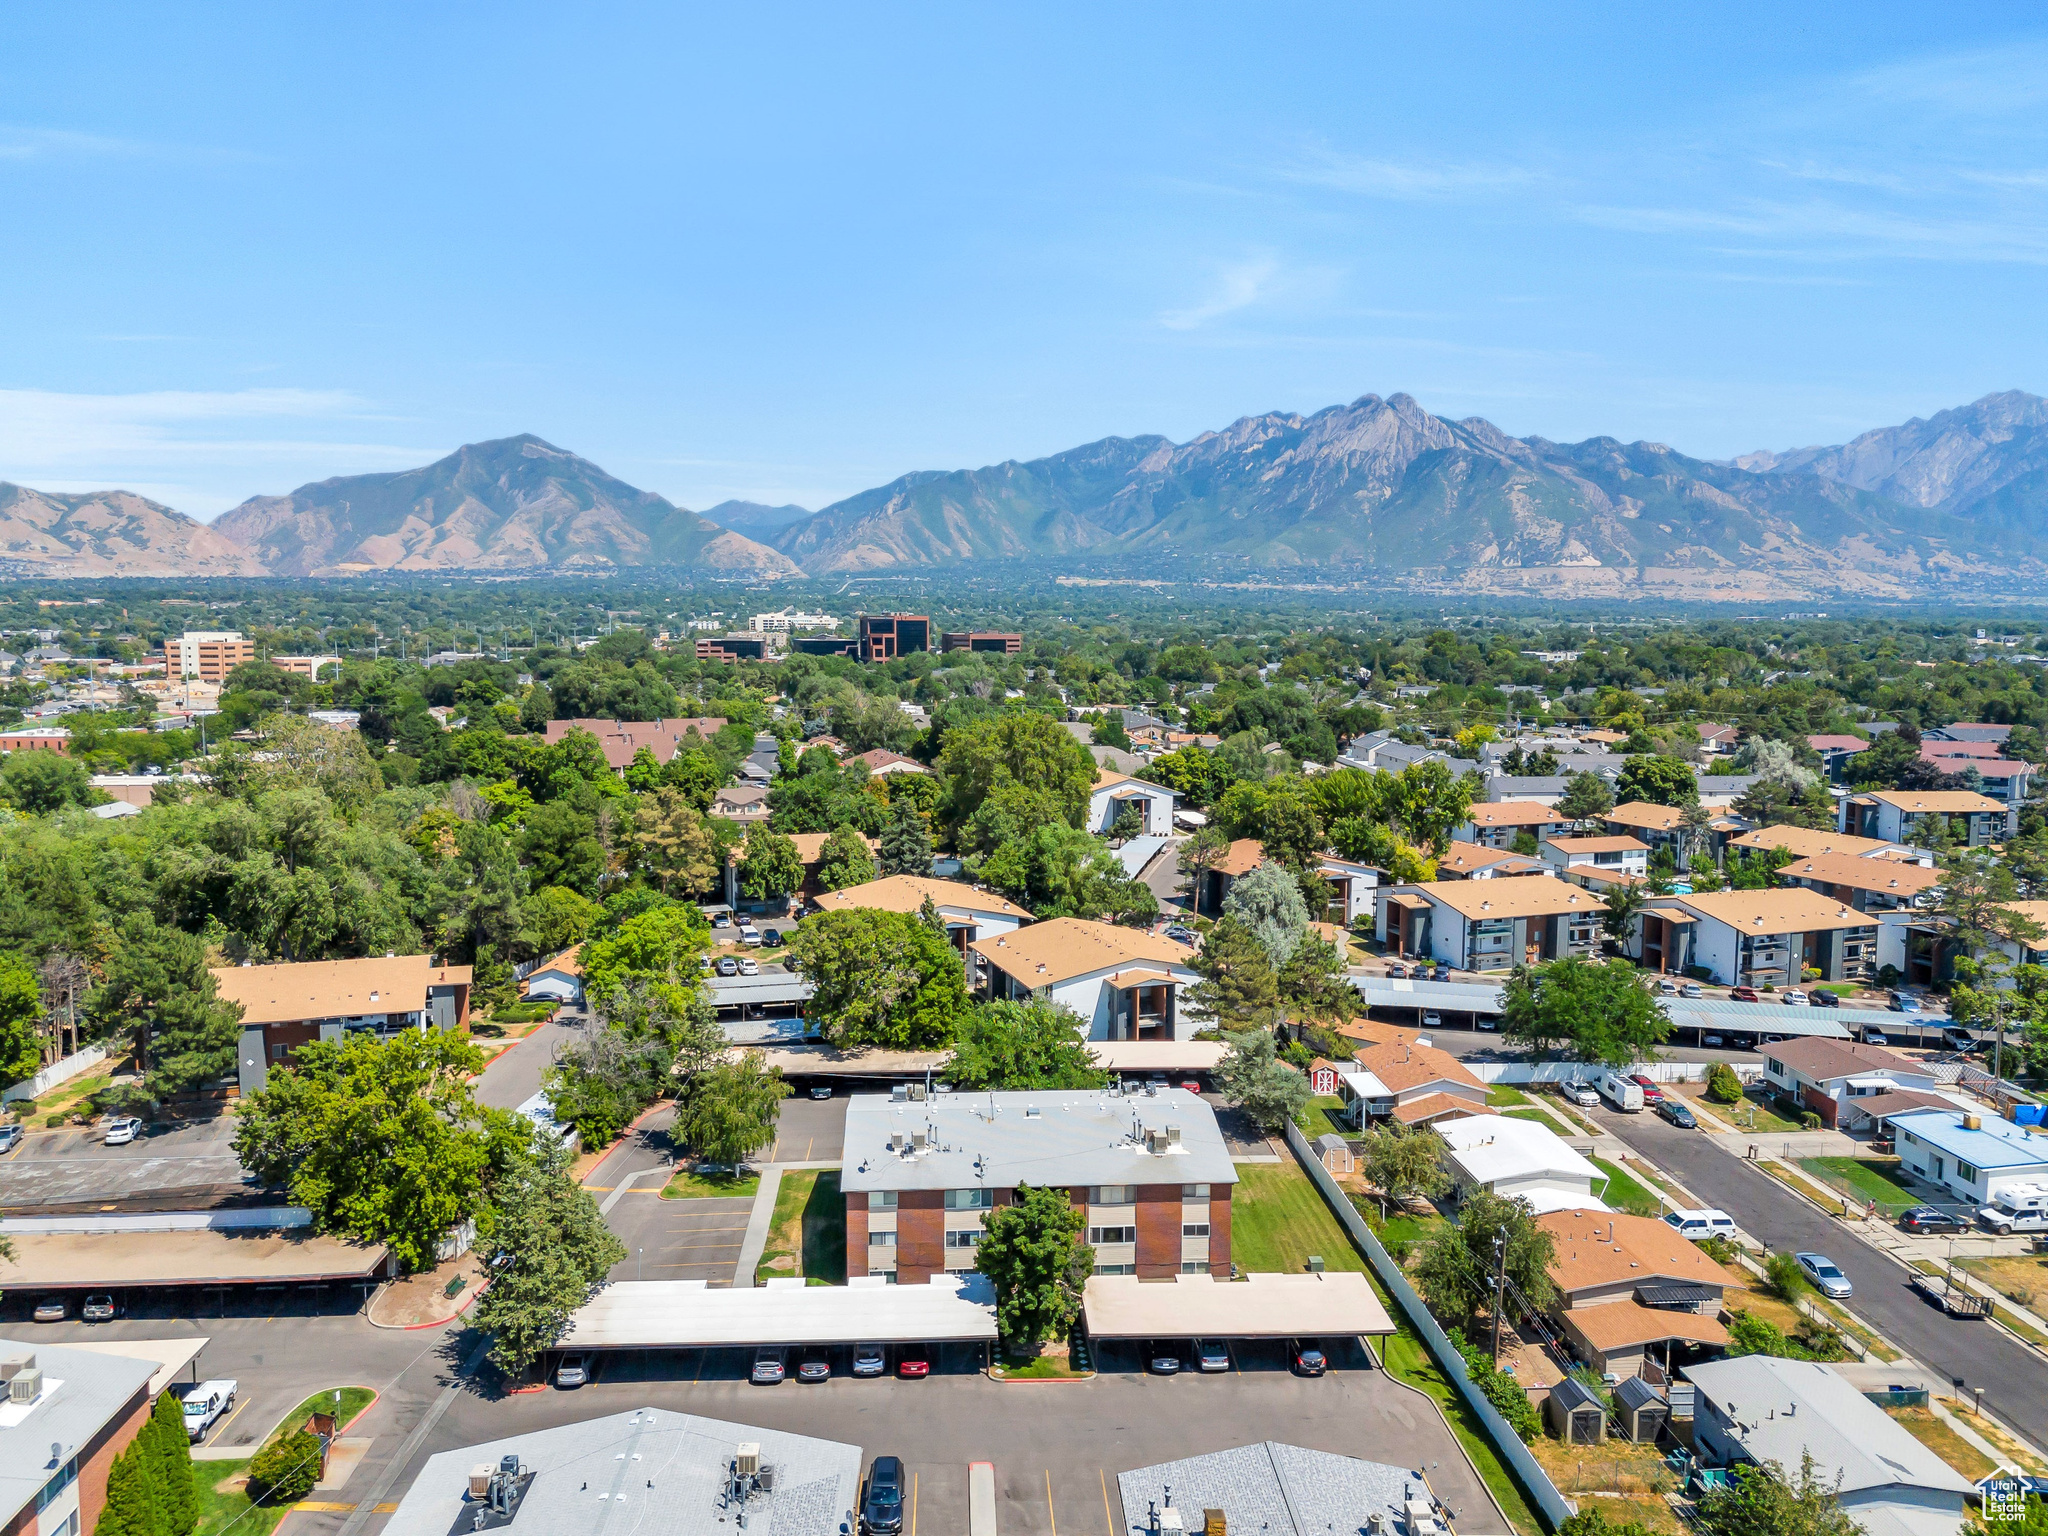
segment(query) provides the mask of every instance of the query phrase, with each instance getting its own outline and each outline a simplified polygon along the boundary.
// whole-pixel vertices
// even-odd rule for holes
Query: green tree
[[[1573,956],[1535,967],[1516,967],[1503,990],[1503,1037],[1542,1053],[1566,1045],[1581,1059],[1622,1066],[1654,1057],[1655,1048],[1669,1036],[1670,1022],[1645,987],[1635,967],[1624,959],[1604,962]]]
[[[1365,1181],[1378,1189],[1382,1212],[1390,1205],[1399,1207],[1415,1196],[1437,1197],[1449,1192],[1450,1179],[1443,1163],[1444,1143],[1431,1129],[1405,1127],[1395,1121],[1368,1129],[1362,1140],[1358,1168]]]
[[[553,886],[534,892],[522,902],[521,941],[540,957],[554,956],[583,941],[601,916],[602,908],[582,895],[565,887]]]
[[[1362,1011],[1361,996],[1349,980],[1342,951],[1313,931],[1306,932],[1276,979],[1281,997],[1298,1017],[1315,1021],[1348,1020]]]
[[[758,824],[749,830],[739,871],[741,889],[756,900],[765,900],[785,896],[802,885],[803,867],[792,838]]]
[[[294,1428],[279,1436],[255,1455],[248,1467],[248,1494],[258,1504],[287,1505],[305,1498],[313,1489],[321,1474],[322,1449],[318,1438],[304,1428]]]
[[[1632,937],[1637,919],[1647,905],[1647,890],[1639,883],[1616,884],[1604,897],[1605,910],[1602,919],[1602,930],[1607,937],[1619,944],[1626,944]]]
[[[717,838],[700,808],[684,790],[666,786],[641,799],[635,808],[627,840],[635,865],[665,893],[697,894],[710,890],[723,873],[723,858]]]
[[[1557,1536],[1653,1536],[1649,1527],[1640,1521],[1617,1522],[1612,1520],[1590,1500],[1578,1513],[1558,1526]],[[1525,1404],[1529,1402],[1525,1388],[1522,1396]]]
[[[972,818],[1001,786],[1010,785],[1047,795],[1059,818],[1078,826],[1099,769],[1089,751],[1057,721],[1038,713],[1015,712],[986,717],[948,732],[934,767],[944,782],[940,813],[947,822],[956,826]]]
[[[1196,1016],[1206,1018],[1225,1031],[1252,1028],[1269,1030],[1281,1011],[1278,980],[1265,947],[1244,923],[1227,916],[1214,924],[1191,965],[1204,979],[1188,991],[1189,1008]]]
[[[596,835],[597,818],[565,798],[536,806],[527,817],[520,842],[529,870],[529,883],[545,886],[563,886],[588,896],[596,892],[606,870],[606,857]]]
[[[698,957],[709,948],[711,932],[707,921],[696,907],[672,905],[650,909],[622,922],[614,934],[587,940],[579,956],[587,993],[601,1000],[629,977],[695,985],[699,972]]]
[[[139,1444],[132,1443],[113,1460],[108,1472],[105,1500],[93,1536],[170,1536],[156,1497],[147,1450]]]
[[[1537,1224],[1530,1202],[1479,1189],[1465,1196],[1458,1223],[1442,1229],[1420,1247],[1415,1266],[1418,1287],[1432,1312],[1442,1320],[1469,1323],[1478,1313],[1491,1310],[1495,1278],[1504,1254],[1507,1277],[1531,1308],[1547,1309],[1556,1292],[1549,1272],[1554,1253],[1553,1235]]]
[[[1690,765],[1676,759],[1649,755],[1632,757],[1623,767],[1614,792],[1624,803],[1643,803],[1674,807],[1681,807],[1698,801],[1698,789],[1695,774]]]
[[[1744,1096],[1741,1081],[1732,1068],[1726,1062],[1715,1062],[1709,1070],[1706,1081],[1706,1098],[1717,1104],[1732,1105],[1740,1102]]]
[[[566,1150],[558,1146],[537,1144],[511,1159],[494,1192],[490,1234],[482,1249],[491,1282],[478,1303],[471,1321],[491,1337],[491,1357],[506,1371],[518,1375],[565,1336],[574,1313],[591,1299],[611,1268],[626,1256],[626,1247],[609,1231],[593,1199],[569,1174]]]
[[[235,1071],[241,1006],[219,1000],[216,980],[207,966],[204,941],[193,935],[159,925],[144,913],[127,918],[103,970],[101,982],[87,997],[86,1013],[103,1034],[124,1036],[132,1042],[148,1096],[163,1100],[216,1082]]]
[[[1799,1476],[1794,1481],[1777,1462],[1735,1465],[1725,1486],[1708,1488],[1699,1503],[1700,1523],[1709,1536],[1856,1536],[1860,1529],[1850,1512],[1844,1509],[1834,1488],[1818,1474],[1811,1451],[1803,1449]]]
[[[676,1093],[696,1075],[722,1059],[729,1046],[705,988],[696,982],[672,982],[643,974],[628,974],[605,998],[604,1021],[557,1048],[555,1063],[543,1079],[556,1119],[575,1127],[586,1146],[607,1145],[656,1100]]]
[[[1253,1029],[1226,1035],[1229,1048],[1215,1070],[1215,1083],[1225,1099],[1243,1110],[1254,1123],[1267,1133],[1277,1133],[1291,1122],[1300,1123],[1312,1093],[1306,1076],[1278,1059],[1274,1035],[1267,1029]]]
[[[908,875],[929,879],[933,866],[933,852],[928,823],[924,814],[910,800],[892,800],[887,821],[880,838],[879,861],[883,875]]]
[[[708,1160],[735,1166],[775,1140],[778,1105],[791,1091],[778,1068],[766,1068],[760,1051],[747,1051],[736,1060],[723,1061],[692,1079],[679,1109],[675,1133],[678,1139]]]
[[[519,1135],[512,1115],[478,1106],[470,1084],[485,1062],[477,1046],[448,1030],[405,1031],[382,1042],[366,1030],[300,1047],[292,1070],[272,1074],[266,1086],[236,1103],[235,1149],[244,1166],[265,1183],[285,1187],[293,1203],[310,1207],[320,1230],[387,1246],[407,1270],[430,1268],[443,1235],[481,1212],[492,1168]]]
[[[1010,1351],[1035,1354],[1046,1339],[1065,1337],[1079,1312],[1082,1290],[1094,1264],[1093,1249],[1083,1241],[1086,1217],[1063,1188],[1018,1185],[1012,1203],[989,1213],[975,1255],[975,1269],[989,1280],[995,1295],[999,1334]]]
[[[1243,925],[1266,950],[1270,965],[1277,970],[1294,954],[1311,920],[1297,880],[1279,864],[1266,859],[1255,869],[1233,881],[1223,904],[1224,915]]]
[[[167,1391],[158,1396],[149,1419],[138,1439],[148,1445],[147,1460],[156,1500],[167,1536],[189,1536],[199,1520],[199,1500],[190,1451],[190,1442],[180,1401]]]
[[[1019,903],[1041,920],[1061,916],[1145,923],[1157,915],[1157,902],[1147,887],[1127,875],[1120,861],[1099,839],[1084,831],[1056,821],[1042,824],[1004,844],[978,865],[977,873],[988,885]]]
[[[0,1086],[7,1086],[33,1076],[41,1064],[41,1049],[35,1026],[43,1011],[39,974],[24,956],[0,952]]]
[[[846,825],[830,834],[822,847],[817,876],[818,886],[826,892],[845,889],[875,881],[879,873],[875,855],[860,832]],[[927,859],[926,871],[931,867]]]
[[[806,1018],[829,1042],[844,1047],[872,1045],[901,1050],[935,1049],[948,1044],[969,1005],[961,956],[948,939],[911,915],[865,908],[819,913],[806,919],[789,937],[789,954],[814,988]]]
[[[90,785],[90,772],[85,765],[55,751],[15,751],[0,761],[0,801],[30,815],[45,815],[71,806],[91,804],[96,796]]]
[[[959,1023],[947,1075],[957,1089],[972,1090],[1078,1089],[1104,1086],[1109,1075],[1096,1064],[1087,1044],[1085,1021],[1064,1005],[1037,998],[1022,1002],[1000,1001],[985,1003],[969,1010]]]
[[[1604,814],[1615,806],[1615,796],[1601,777],[1590,771],[1577,771],[1565,775],[1565,791],[1555,806],[1559,815],[1569,821],[1585,821]]]

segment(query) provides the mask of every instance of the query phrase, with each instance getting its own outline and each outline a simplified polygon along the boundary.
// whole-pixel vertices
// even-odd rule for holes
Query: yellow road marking
[[[356,1504],[315,1501],[302,1501],[289,1506],[295,1510],[313,1512],[352,1512],[357,1508]]]
[[[1057,1530],[1056,1517],[1053,1511],[1052,1488],[1049,1468],[1045,1473],[1048,1502],[1048,1512],[1052,1536],[1057,1536]]]
[[[1106,1529],[1109,1536],[1118,1536],[1110,1507],[1106,1484],[1106,1471],[1099,1469],[1099,1475],[1101,1479],[1105,1514]]]
[[[227,1428],[233,1421],[248,1405],[249,1400],[243,1400],[230,1414],[215,1427],[211,1444],[216,1445],[221,1444],[221,1437]]]
[[[912,1517],[910,1529],[910,1536],[916,1536],[918,1501],[918,1475],[913,1473],[913,1488]]]

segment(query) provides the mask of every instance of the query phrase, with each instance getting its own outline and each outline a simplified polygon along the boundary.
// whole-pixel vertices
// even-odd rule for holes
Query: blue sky
[[[1601,432],[1709,456],[1832,440],[2013,387],[2048,393],[2048,16],[2035,6],[1842,5],[1838,7],[1108,7],[10,6],[0,22],[0,478],[62,490],[122,484],[201,516],[323,476],[418,465],[462,442],[530,430],[691,507],[737,497],[818,505],[908,471],[1031,457],[1117,433],[1188,437],[1246,414],[1409,391],[1431,410],[1569,442]]]

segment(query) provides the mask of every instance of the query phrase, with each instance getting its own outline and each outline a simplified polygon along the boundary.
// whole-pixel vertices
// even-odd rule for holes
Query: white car
[[[1676,995],[1679,989],[1677,984],[1667,977],[1659,977],[1655,984],[1655,989],[1659,995]]]
[[[742,957],[739,961],[739,975],[744,976],[757,976],[760,971],[759,963],[753,957]]]
[[[1782,994],[1782,1004],[1790,1006],[1811,1006],[1810,999],[1805,992],[1795,989],[1790,989]]]
[[[1587,1108],[1597,1107],[1601,1101],[1599,1095],[1590,1087],[1583,1083],[1573,1083],[1562,1086],[1561,1092],[1568,1101],[1580,1107]]]
[[[759,947],[762,942],[762,935],[759,929],[751,924],[743,924],[738,932],[741,944],[748,947]]]
[[[138,1117],[114,1117],[109,1121],[104,1140],[107,1146],[131,1144],[138,1136],[143,1124]]]
[[[1825,1295],[1833,1299],[1848,1299],[1852,1294],[1852,1283],[1833,1261],[1823,1254],[1812,1252],[1802,1252],[1795,1255],[1796,1264],[1812,1284]]]
[[[1688,982],[1681,987],[1680,991],[1682,996],[1688,999],[1700,999],[1704,996],[1702,989],[1698,983]]]
[[[1695,1241],[1720,1236],[1733,1240],[1736,1229],[1732,1218],[1719,1209],[1707,1208],[1702,1209],[1676,1210],[1666,1214],[1662,1220],[1684,1238]]]

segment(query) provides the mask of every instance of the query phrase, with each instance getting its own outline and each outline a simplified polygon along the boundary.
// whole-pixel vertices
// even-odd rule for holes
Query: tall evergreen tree
[[[1189,992],[1189,1003],[1195,1014],[1209,1018],[1221,1029],[1270,1028],[1281,1008],[1277,978],[1267,950],[1250,928],[1235,918],[1226,916],[1215,924],[1191,965],[1205,978]]]
[[[881,871],[885,875],[907,875],[929,878],[932,872],[933,852],[928,826],[924,816],[908,798],[891,804],[889,818],[880,836],[879,850]]]
[[[190,1536],[198,1521],[199,1505],[189,1441],[180,1402],[167,1392],[160,1395],[138,1440],[149,1444],[157,1497],[168,1536]]]

